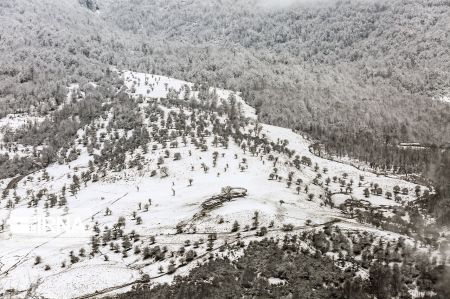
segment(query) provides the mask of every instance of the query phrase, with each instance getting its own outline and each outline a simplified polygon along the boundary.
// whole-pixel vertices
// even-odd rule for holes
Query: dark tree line
[[[423,256],[415,256],[406,250],[403,241],[388,245],[388,250],[392,250],[389,256],[394,265],[390,267],[386,260],[385,250],[382,244],[371,246],[375,241],[371,235],[356,233],[352,236],[354,250],[352,254],[361,255],[363,268],[368,269],[369,279],[365,280],[355,276],[357,269],[351,267],[344,270],[336,265],[352,260],[351,256],[339,255],[338,260],[333,260],[321,252],[348,250],[349,247],[339,247],[348,242],[348,237],[341,234],[340,236],[328,228],[326,232],[286,236],[283,240],[265,239],[249,243],[242,256],[231,262],[227,257],[211,259],[193,269],[188,276],[176,276],[173,284],[155,285],[151,290],[142,284],[129,293],[115,296],[114,298],[223,298],[260,297],[278,298],[288,296],[295,298],[389,298],[395,297],[412,298],[408,291],[409,287],[415,288],[414,280],[421,291],[436,292],[435,298],[446,298],[450,292],[445,283],[449,271],[448,267],[433,264]],[[313,250],[299,246],[298,240],[311,242]],[[269,284],[269,278],[281,280],[280,284]],[[401,254],[402,248],[406,251]]]

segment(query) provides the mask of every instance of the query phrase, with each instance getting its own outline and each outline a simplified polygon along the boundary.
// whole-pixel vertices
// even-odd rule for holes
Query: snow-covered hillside
[[[415,199],[415,191],[420,187],[422,193],[427,187],[362,171],[350,166],[317,157],[310,152],[308,141],[291,130],[259,123],[253,108],[248,106],[239,95],[229,91],[198,86],[194,84],[161,76],[126,71],[122,73],[127,92],[132,96],[126,103],[123,97],[106,102],[105,115],[78,132],[78,140],[65,154],[67,159],[30,175],[1,182],[3,192],[0,204],[0,239],[2,250],[0,256],[0,295],[13,294],[18,297],[39,296],[46,298],[77,298],[127,291],[138,281],[170,282],[175,274],[186,274],[197,262],[208,259],[211,254],[229,255],[226,244],[262,238],[254,233],[265,227],[267,236],[279,237],[290,231],[307,230],[331,223],[348,230],[366,230],[387,238],[398,238],[397,234],[380,230],[369,224],[362,224],[354,217],[358,208],[350,209],[345,207],[359,202],[365,210],[380,211],[390,216]],[[246,189],[246,197],[226,198],[227,186]],[[215,195],[222,195],[227,199],[209,209],[202,204]]]

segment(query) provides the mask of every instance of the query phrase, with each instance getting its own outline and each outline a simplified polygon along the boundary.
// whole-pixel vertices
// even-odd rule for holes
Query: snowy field
[[[156,169],[157,158],[165,153],[164,149],[150,150],[145,154],[141,152],[146,162],[141,170],[127,168],[119,172],[109,172],[97,182],[87,182],[76,195],[67,195],[67,207],[46,208],[42,204],[29,208],[26,201],[19,202],[12,208],[5,208],[6,199],[1,202],[0,219],[5,225],[5,229],[0,235],[2,250],[0,257],[0,293],[18,292],[17,297],[25,297],[27,293],[37,297],[50,298],[73,298],[97,292],[108,293],[130,289],[128,283],[138,280],[147,273],[153,282],[171,282],[173,274],[160,274],[159,267],[168,267],[170,259],[149,263],[131,252],[125,257],[111,252],[108,245],[100,247],[100,254],[91,257],[87,253],[76,263],[70,264],[70,251],[77,253],[82,248],[89,252],[90,237],[94,227],[112,227],[122,215],[125,219],[125,232],[133,230],[141,237],[135,244],[148,244],[154,236],[156,245],[166,246],[168,251],[176,251],[189,240],[190,244],[198,241],[200,245],[197,251],[199,256],[207,253],[205,243],[208,233],[217,232],[216,246],[236,241],[235,234],[230,233],[233,223],[237,221],[243,226],[251,223],[255,211],[259,213],[260,225],[268,227],[273,223],[270,234],[281,237],[283,224],[292,224],[296,230],[337,220],[343,227],[367,229],[343,214],[338,209],[323,205],[319,198],[324,195],[324,187],[312,183],[318,172],[309,167],[302,167],[296,174],[302,181],[301,187],[309,186],[309,192],[315,195],[311,201],[307,193],[296,191],[295,186],[287,187],[286,183],[268,179],[274,167],[265,157],[254,156],[231,141],[228,148],[211,146],[206,152],[195,149],[192,144],[181,145],[175,150],[181,154],[181,160],[166,159],[165,165],[168,169],[168,177],[150,176],[151,170]],[[385,190],[392,190],[396,184],[410,191],[401,198],[405,202],[414,200],[414,184],[397,179],[378,176],[351,166],[316,157],[308,149],[309,143],[304,138],[288,129],[263,124],[261,133],[274,142],[279,139],[288,140],[289,148],[294,149],[296,155],[308,157],[322,169],[327,168],[326,177],[346,177],[356,183],[363,176],[362,185],[353,187],[352,197],[364,199],[363,190],[373,182]],[[59,193],[62,187],[72,182],[71,176],[78,175],[89,167],[90,156],[85,146],[78,144],[79,158],[67,164],[54,164],[21,180],[14,192],[19,196],[26,199],[28,190],[38,191],[45,188],[47,193]],[[179,80],[155,75],[127,72],[122,73],[126,86],[133,95],[148,98],[163,98],[172,90],[180,98],[185,97],[186,85],[192,90],[193,84]],[[227,202],[198,219],[192,218],[202,210],[201,204],[210,197],[219,193],[224,186],[241,187],[248,189],[248,196]],[[254,126],[256,119],[255,110],[236,95],[242,111],[251,121],[249,127]],[[277,162],[278,173],[284,177],[293,169],[286,155]],[[367,200],[374,205],[400,205],[382,196],[371,195]],[[192,223],[197,230],[178,233],[176,227],[179,223]],[[218,101],[227,101],[232,92],[216,89]],[[342,191],[338,182],[331,182],[328,188],[333,193]],[[340,194],[334,197],[337,206],[351,196]],[[254,239],[254,232],[241,231],[243,238]],[[218,151],[217,165],[212,166],[212,151]],[[188,273],[190,265],[179,269],[176,274]],[[206,172],[202,170],[201,163],[206,163],[211,168]],[[198,97],[197,91],[191,91],[190,96]],[[141,208],[149,203],[148,212]],[[212,137],[206,137],[208,144],[212,143]],[[241,168],[245,157],[247,168]],[[6,186],[9,180],[4,180],[0,186]],[[141,217],[142,223],[137,223],[136,216]],[[107,208],[112,211],[111,215],[106,215]],[[370,228],[381,235],[386,233]],[[56,222],[64,218],[64,224]],[[97,121],[108,123],[108,119]],[[80,129],[79,137],[85,133]],[[40,262],[36,263],[36,257],[40,257]]]

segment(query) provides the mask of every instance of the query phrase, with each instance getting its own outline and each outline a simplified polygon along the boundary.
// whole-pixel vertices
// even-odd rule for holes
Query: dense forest
[[[210,260],[193,269],[189,276],[177,276],[174,284],[156,285],[150,289],[145,283],[137,287],[133,291],[114,297],[120,299],[137,298],[250,298],[347,298],[412,298],[407,286],[413,286],[413,280],[417,279],[418,290],[423,293],[422,298],[431,298],[429,294],[435,293],[433,298],[447,298],[450,294],[446,281],[450,273],[448,267],[427,262],[421,255],[406,247],[403,241],[388,243],[385,249],[379,244],[370,249],[372,240],[370,235],[348,236],[341,232],[335,233],[329,227],[323,232],[304,233],[299,235],[286,236],[283,240],[265,239],[259,242],[250,242],[243,255],[234,261],[211,256]],[[346,257],[340,254],[338,259],[325,253],[331,248],[344,248],[348,237],[353,238],[355,252],[351,251]],[[346,262],[355,261],[354,255],[362,255],[362,261],[358,261],[359,265],[370,274],[370,279],[364,281],[353,277],[358,267],[346,267]],[[309,242],[311,247],[305,247],[303,242]],[[339,249],[332,249],[335,254]]]

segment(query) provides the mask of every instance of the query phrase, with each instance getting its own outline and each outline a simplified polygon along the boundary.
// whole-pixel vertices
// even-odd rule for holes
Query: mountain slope
[[[377,238],[395,240],[400,236],[395,233],[388,234],[371,226],[373,211],[384,216],[380,220],[390,226],[390,216],[407,218],[406,206],[415,199],[415,185],[395,178],[382,177],[353,167],[316,157],[308,149],[310,143],[290,130],[258,123],[254,110],[232,92],[150,74],[121,72],[125,85],[117,94],[104,100],[102,115],[78,130],[76,142],[68,149],[58,153],[60,162],[22,178],[11,185],[9,180],[0,181],[3,192],[1,215],[4,224],[0,233],[4,252],[0,259],[1,293],[23,297],[27,294],[49,298],[73,298],[98,292],[127,291],[133,285],[150,279],[153,283],[171,281],[174,273],[186,274],[196,265],[191,261],[203,261],[210,253],[239,254],[229,246],[260,239],[264,236],[282,237],[285,233],[310,230],[335,224],[346,230],[371,232]],[[226,186],[246,188],[246,195],[232,199],[225,196],[219,205],[203,205],[210,198],[227,191]],[[406,190],[393,201],[385,191],[393,193],[397,185]],[[374,190],[366,199],[365,188]],[[356,214],[359,220],[362,224],[351,218]],[[364,212],[369,206],[372,213]],[[401,220],[394,222],[401,227]],[[69,283],[67,287],[55,288]]]

